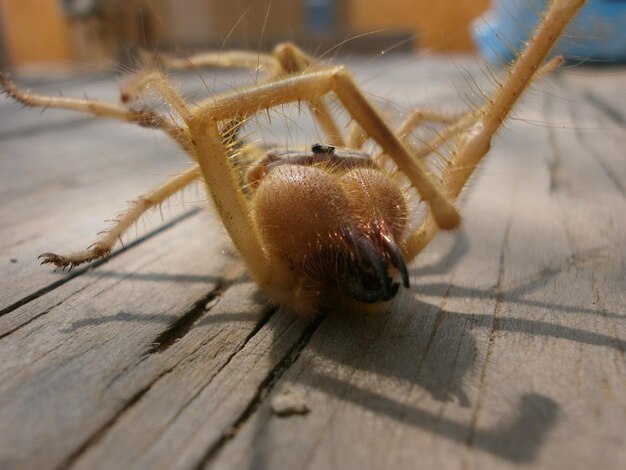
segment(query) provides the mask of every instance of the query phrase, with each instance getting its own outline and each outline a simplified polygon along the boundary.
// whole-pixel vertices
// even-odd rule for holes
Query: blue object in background
[[[304,7],[306,22],[309,32],[319,36],[332,33],[336,30],[336,9],[335,0],[304,0]]]
[[[587,4],[581,9],[553,50],[553,54],[560,54],[572,61],[616,62],[626,63],[626,0],[588,0]],[[492,63],[508,62],[515,58],[517,50],[522,49],[529,36],[538,24],[541,14],[549,0],[493,0],[492,9],[473,22],[472,31],[475,43],[485,58]]]

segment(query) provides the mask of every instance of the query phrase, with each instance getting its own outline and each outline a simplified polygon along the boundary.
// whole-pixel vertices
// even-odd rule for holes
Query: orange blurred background
[[[0,58],[4,66],[16,67],[52,63],[80,63],[103,64],[123,61],[124,53],[134,47],[142,47],[173,50],[234,48],[267,49],[277,42],[291,40],[314,52],[352,38],[342,47],[361,52],[377,52],[393,46],[404,50],[418,48],[441,52],[471,51],[473,47],[468,30],[470,21],[488,8],[490,0],[385,0],[264,0],[0,0]]]

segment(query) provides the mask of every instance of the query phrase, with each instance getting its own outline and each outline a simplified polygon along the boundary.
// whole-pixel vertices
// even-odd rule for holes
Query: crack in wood
[[[502,248],[499,263],[499,267],[497,285],[497,293],[496,304],[494,308],[492,327],[490,334],[486,353],[480,376],[480,380],[478,390],[478,396],[476,406],[470,422],[469,430],[465,444],[469,450],[475,446],[479,416],[485,399],[485,392],[487,385],[487,373],[494,351],[497,333],[500,329],[502,309],[505,299],[505,292],[504,288],[506,260],[507,260],[509,239],[512,222],[512,217],[509,217],[505,229],[502,244]]]
[[[564,189],[568,189],[569,183],[562,173],[561,164],[559,160],[560,153],[555,131],[552,127],[548,127],[548,141],[550,148],[551,157],[548,161],[548,165],[550,180],[550,191],[551,193]],[[579,127],[574,127],[573,131],[577,141],[598,164],[608,178],[615,186],[622,196],[626,198],[626,188],[623,183],[600,156],[595,148],[590,144],[590,140],[583,135]],[[600,114],[622,126],[626,123],[626,119],[618,112],[612,108],[600,98],[588,91],[579,95]],[[544,115],[550,116],[553,110],[553,99],[548,98],[544,102],[544,107],[543,111]],[[562,79],[557,81],[559,86],[573,94],[574,92],[569,85]],[[575,109],[572,109],[570,103],[569,111],[576,121]]]
[[[561,176],[561,166],[557,149],[555,132],[548,126],[547,137],[547,141],[549,145],[549,152],[548,150],[546,160],[549,176],[549,191],[551,194],[560,190],[563,183]],[[553,101],[548,98],[543,101],[542,111],[544,115],[549,116],[552,111]]]
[[[198,388],[198,390],[183,403],[178,410],[167,422],[164,426],[168,426],[179,418],[184,412],[190,404],[194,402],[207,386],[209,386],[222,370],[226,368],[230,363],[246,346],[249,342],[269,321],[274,314],[278,311],[278,307],[272,306],[267,308],[257,324],[256,324],[254,328],[246,337],[239,346],[209,378],[203,386]],[[153,440],[146,445],[146,448],[150,446],[154,440],[158,440],[159,436],[156,436]],[[178,361],[177,363],[170,371],[176,368],[183,361]],[[189,356],[195,355],[196,348]],[[214,303],[211,308],[215,306]],[[163,377],[162,375],[159,379]]]
[[[114,415],[97,431],[90,436],[72,453],[56,468],[63,469],[71,467],[80,457],[87,450],[101,439],[106,433],[110,429],[114,426],[117,421],[145,395],[149,392],[152,387],[163,377],[171,372],[178,364],[174,364],[160,373],[144,387],[137,391],[124,405],[118,412]]]
[[[612,318],[608,314],[607,309],[605,308],[603,299],[600,294],[598,286],[597,275],[595,271],[592,271],[591,276],[592,283],[591,285],[594,301],[594,303],[598,308],[607,325],[607,329],[611,334],[607,336],[614,348],[615,352],[615,356],[616,373],[621,374],[621,367],[623,363],[620,358],[625,354],[623,341],[620,340],[615,323]]]
[[[595,108],[610,119],[618,124],[622,126],[626,124],[626,117],[617,109],[612,106],[593,92],[587,90],[582,96]]]
[[[193,208],[188,211],[174,218],[170,221],[160,226],[127,244],[123,245],[105,258],[95,261],[82,268],[68,271],[68,274],[63,278],[53,282],[47,286],[32,293],[27,296],[0,310],[0,317],[11,312],[67,283],[73,279],[106,263],[109,259],[114,258],[132,248],[171,228],[181,222],[200,212],[201,208]],[[10,334],[28,323],[26,323],[6,334]]]
[[[453,286],[451,282],[447,288],[438,310],[429,336],[416,368],[416,371],[420,371],[425,363],[430,350],[434,342],[440,326],[444,319],[446,312],[445,310],[448,302],[450,293]],[[455,274],[451,273],[451,280]]]
[[[216,371],[212,374],[211,379],[192,396],[187,401],[170,421],[173,422],[185,409],[189,404],[193,402],[212,381],[215,377],[219,375],[221,371],[225,369],[230,363],[246,346],[252,339],[269,321],[279,308],[276,306],[269,306],[264,313],[260,320],[242,342],[240,345]]]
[[[221,437],[211,446],[207,449],[204,455],[194,468],[198,469],[205,468],[213,460],[229,441],[235,438],[239,431],[265,400],[279,380],[297,360],[322,322],[327,317],[327,311],[317,315],[304,330],[298,341],[289,350],[270,372],[265,380],[259,385],[253,398],[237,419],[233,425],[223,432]]]
[[[132,368],[137,368],[152,354],[159,353],[163,353],[186,335],[203,315],[207,313],[218,303],[224,288],[224,282],[218,281],[214,289],[197,301],[191,309],[173,322],[150,343],[150,347],[147,352],[138,363],[127,365],[119,374],[115,375],[105,387],[105,390],[110,388],[115,382]],[[176,366],[181,362],[179,361]]]
[[[1,334],[0,335],[0,340],[28,325],[42,316],[48,314],[52,310],[63,304],[67,300],[65,298],[45,309],[38,314],[34,315],[25,322],[20,324],[9,330]],[[72,294],[76,295],[84,290],[90,286],[84,286]],[[2,316],[1,312],[0,316]]]
[[[218,281],[214,290],[198,301],[195,304],[190,310],[176,320],[157,336],[151,344],[148,354],[162,353],[168,349],[175,343],[186,335],[192,328],[195,323],[207,312],[219,302],[219,298],[223,292],[223,281]]]
[[[114,428],[115,424],[161,380],[179,366],[183,358],[160,373],[143,388],[134,394],[124,406],[108,421],[98,430],[94,433],[58,467],[65,468],[70,467],[80,459],[82,455],[104,438],[109,430]],[[192,329],[197,320],[217,304],[211,300],[217,300],[220,296],[221,289],[225,289],[226,282],[218,286],[197,303],[184,315],[163,332],[158,338],[162,336],[164,341],[163,345],[150,350],[149,354],[156,352],[163,352],[173,345]],[[209,384],[231,361],[263,327],[278,309],[278,307],[269,307],[254,328],[246,337],[241,344],[212,376],[205,386]],[[204,387],[202,387],[194,396],[190,398],[177,414],[182,413],[183,409],[199,395]],[[147,354],[141,362],[145,361]]]
[[[578,141],[583,148],[587,150],[589,155],[593,157],[605,174],[608,179],[613,183],[617,190],[621,193],[622,197],[626,198],[626,187],[618,177],[618,175],[614,174],[611,170],[599,155],[595,148],[589,144],[588,140],[584,138],[579,128],[575,128],[574,133]]]

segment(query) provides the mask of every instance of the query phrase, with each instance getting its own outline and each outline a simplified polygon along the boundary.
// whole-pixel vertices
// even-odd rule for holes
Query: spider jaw
[[[348,229],[343,229],[342,234],[345,244],[349,249],[347,263],[343,264],[337,274],[337,287],[342,295],[359,302],[370,304],[389,301],[396,295],[401,283],[394,280],[397,271],[405,288],[410,288],[408,271],[400,249],[390,232],[383,227],[378,226],[372,230],[368,230],[367,234],[361,231],[355,231]]]

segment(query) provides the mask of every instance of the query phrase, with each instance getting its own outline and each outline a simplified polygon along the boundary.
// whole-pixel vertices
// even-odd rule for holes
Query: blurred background
[[[127,63],[133,50],[139,47],[177,52],[201,49],[244,48],[253,50],[270,49],[275,43],[291,39],[310,52],[323,51],[343,42],[341,48],[348,52],[377,53],[387,49],[410,51],[418,48],[441,52],[471,51],[474,47],[469,31],[471,22],[489,7],[490,0],[385,0],[384,4],[378,0],[71,0],[0,0],[0,61],[2,66],[18,68],[78,63],[104,66],[114,63]]]
[[[453,53],[478,51],[491,63],[510,61],[527,40],[548,0],[384,0],[297,0],[0,0],[0,67],[20,68],[78,64],[106,67],[116,63],[131,64],[138,48],[185,54],[191,51],[242,48],[256,51],[269,50],[278,42],[293,41],[316,56],[330,49],[335,53],[367,53],[425,51],[432,53]],[[626,62],[626,0],[588,0],[586,5],[556,50],[573,61]]]

